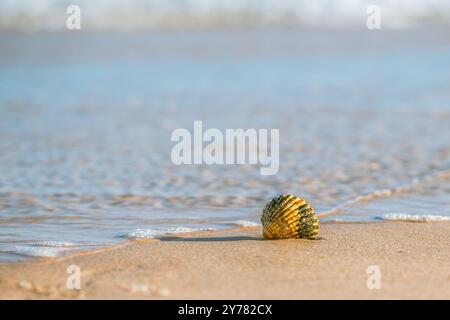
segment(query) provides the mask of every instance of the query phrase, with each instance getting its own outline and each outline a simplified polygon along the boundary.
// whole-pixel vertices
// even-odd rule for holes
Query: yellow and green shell
[[[261,219],[263,227],[263,236],[267,239],[290,239],[288,238],[298,239],[302,238],[307,239],[317,239],[319,232],[319,221],[317,216],[315,215],[314,210],[304,199],[291,195],[282,195],[273,199],[264,207]]]

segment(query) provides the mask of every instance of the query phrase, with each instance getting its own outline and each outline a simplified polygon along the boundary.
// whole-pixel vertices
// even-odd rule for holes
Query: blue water
[[[128,238],[171,232],[227,228],[239,225],[244,221],[257,222],[264,203],[280,193],[293,193],[308,199],[317,211],[331,213],[325,220],[368,221],[382,219],[413,220],[422,217],[450,217],[450,42],[446,30],[439,28],[373,32],[349,29],[332,30],[285,28],[203,31],[160,31],[125,33],[72,33],[0,34],[0,261],[15,261],[27,255],[52,256],[81,249],[112,244]],[[171,161],[171,132],[179,127],[192,130],[194,120],[202,120],[206,128],[280,128],[280,172],[274,176],[261,176],[258,166],[176,166]]]

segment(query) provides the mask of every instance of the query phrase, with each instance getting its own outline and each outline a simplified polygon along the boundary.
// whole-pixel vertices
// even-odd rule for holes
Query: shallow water
[[[382,219],[418,220],[444,220],[450,216],[450,38],[444,29],[432,28],[421,30],[388,31],[297,29],[256,29],[224,31],[155,31],[143,33],[46,33],[30,35],[0,34],[0,261],[16,261],[28,256],[53,256],[76,250],[108,245],[129,238],[156,237],[167,232],[176,233],[197,230],[226,228],[259,221],[260,209],[270,198],[281,193],[298,194],[309,200],[316,211],[330,214],[322,220],[367,221]],[[177,128],[193,129],[193,120],[202,120],[205,128],[280,128],[280,172],[274,176],[261,176],[258,166],[176,166],[170,161],[172,131]]]

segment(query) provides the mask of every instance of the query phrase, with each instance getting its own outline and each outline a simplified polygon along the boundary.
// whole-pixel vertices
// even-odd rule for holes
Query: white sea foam
[[[118,236],[130,239],[136,239],[157,238],[161,237],[165,235],[178,234],[195,232],[202,231],[213,231],[217,229],[211,228],[197,228],[179,227],[174,228],[170,228],[165,230],[147,229],[137,229],[131,232],[121,233]]]
[[[5,252],[14,254],[19,255],[33,257],[56,257],[60,256],[65,252],[73,250],[78,247],[93,246],[101,246],[110,245],[113,243],[75,243],[63,241],[39,241],[28,244],[24,244],[4,247],[0,248],[0,252]]]
[[[35,246],[44,247],[57,247],[55,248],[62,247],[74,247],[80,245],[78,244],[69,242],[61,241],[41,241],[34,243]]]
[[[261,224],[256,222],[243,220],[237,220],[239,221],[234,221],[233,224],[243,227],[256,227],[261,225]]]
[[[33,257],[55,257],[60,256],[64,249],[60,248],[52,247],[42,247],[22,245],[16,245],[18,246],[13,246],[0,250],[3,252],[7,252],[19,255]]]
[[[391,214],[386,214],[381,217],[382,220],[401,221],[423,222],[432,221],[450,221],[450,216],[430,215],[404,214],[406,213],[389,213]]]

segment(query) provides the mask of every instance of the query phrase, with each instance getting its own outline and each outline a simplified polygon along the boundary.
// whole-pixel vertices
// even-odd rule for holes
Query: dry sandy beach
[[[322,223],[320,240],[282,240],[272,241],[262,240],[260,228],[251,228],[220,232],[206,232],[153,240],[134,241],[112,248],[82,253],[62,258],[38,260],[31,262],[0,265],[0,299],[65,299],[69,298],[94,299],[102,298],[151,299],[345,299],[382,299],[413,298],[450,299],[450,222],[411,223],[405,222],[376,222],[371,223]],[[81,268],[81,290],[66,290],[67,267],[74,264]],[[371,265],[378,265],[381,270],[381,289],[372,291],[367,288],[367,268]]]

